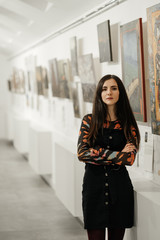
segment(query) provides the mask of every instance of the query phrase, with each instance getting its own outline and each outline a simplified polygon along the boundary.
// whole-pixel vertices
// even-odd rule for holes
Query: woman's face
[[[111,78],[111,79],[105,81],[102,88],[101,97],[103,102],[109,106],[112,106],[116,104],[119,99],[119,91],[117,83],[114,79]]]

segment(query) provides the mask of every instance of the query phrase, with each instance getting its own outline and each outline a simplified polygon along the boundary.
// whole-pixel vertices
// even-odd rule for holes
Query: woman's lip
[[[112,99],[114,98],[105,98],[108,100]]]

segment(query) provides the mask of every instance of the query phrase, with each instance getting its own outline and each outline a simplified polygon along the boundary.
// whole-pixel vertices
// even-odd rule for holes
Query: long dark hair
[[[102,100],[101,94],[102,92],[102,88],[106,80],[114,79],[116,82],[118,86],[119,92],[119,99],[117,103],[116,104],[116,116],[120,122],[127,140],[128,140],[129,142],[130,138],[135,145],[138,150],[139,146],[140,140],[140,135],[138,127],[132,110],[129,101],[125,88],[122,82],[118,76],[108,74],[101,78],[97,86],[94,100],[93,105],[92,116],[91,125],[89,133],[89,138],[88,138],[90,143],[93,144],[95,140],[98,133],[99,129],[103,129],[103,124],[109,114],[107,104],[105,104]],[[136,132],[137,138],[136,143],[133,135],[131,131],[132,127],[134,127]]]

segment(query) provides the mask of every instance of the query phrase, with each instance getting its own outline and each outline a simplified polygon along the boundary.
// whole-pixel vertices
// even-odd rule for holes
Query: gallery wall
[[[4,55],[0,55],[0,138],[5,138],[5,126],[4,128],[5,122],[5,112],[8,106],[8,95],[7,80],[9,77],[11,73],[11,65],[8,61],[6,57]]]
[[[109,73],[117,75],[122,78],[121,46],[120,41],[120,25],[122,25],[142,17],[143,27],[144,57],[145,67],[146,102],[147,108],[147,122],[138,122],[140,129],[146,128],[146,131],[151,131],[150,104],[150,93],[148,69],[148,53],[147,30],[147,18],[146,9],[158,3],[158,0],[129,0],[112,8],[68,31],[42,44],[36,46],[28,50],[22,54],[9,60],[9,64],[19,69],[26,71],[25,59],[30,56],[36,56],[36,66],[42,66],[49,69],[49,60],[57,58],[57,60],[66,59],[71,59],[70,46],[70,39],[76,35],[77,40],[78,56],[92,53],[93,55],[96,83],[104,75]],[[74,118],[74,112],[71,100],[54,98],[51,93],[51,89],[49,87],[48,97],[39,96],[37,101],[37,96],[33,96],[32,100],[35,104],[31,104],[30,94],[27,96],[28,100],[26,98],[26,94],[9,93],[11,95],[15,95],[16,100],[14,102],[14,106],[13,105],[12,97],[10,96],[10,107],[14,107],[19,111],[23,108],[24,112],[23,113],[33,119],[38,121],[40,116],[42,124],[51,126],[53,125],[60,131],[64,132],[76,142],[81,121],[83,115],[91,111],[92,105],[91,103],[82,103],[83,99],[80,87],[80,80],[77,76],[77,80],[79,90],[78,92],[81,105],[80,110],[80,118]],[[97,25],[105,21],[110,19],[112,48],[113,54],[113,62],[108,62],[100,63],[99,58],[98,40],[97,31]],[[154,161],[153,172],[147,173],[143,171],[143,167],[140,163],[142,167],[140,172],[146,176],[150,176],[155,182],[160,184],[160,178],[159,173],[160,165],[158,143],[160,143],[160,136],[156,135],[153,137],[154,143]],[[3,90],[8,85],[3,83]],[[146,156],[141,152],[142,158]],[[5,66],[6,73],[9,70]],[[144,140],[142,139],[142,144]]]

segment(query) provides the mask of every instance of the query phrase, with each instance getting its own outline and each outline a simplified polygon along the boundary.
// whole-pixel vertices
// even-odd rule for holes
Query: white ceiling
[[[58,30],[64,26],[70,23],[96,7],[100,5],[112,1],[110,0],[106,1],[102,0],[0,0],[0,53],[5,55],[9,57],[14,55],[37,42],[39,40]]]

